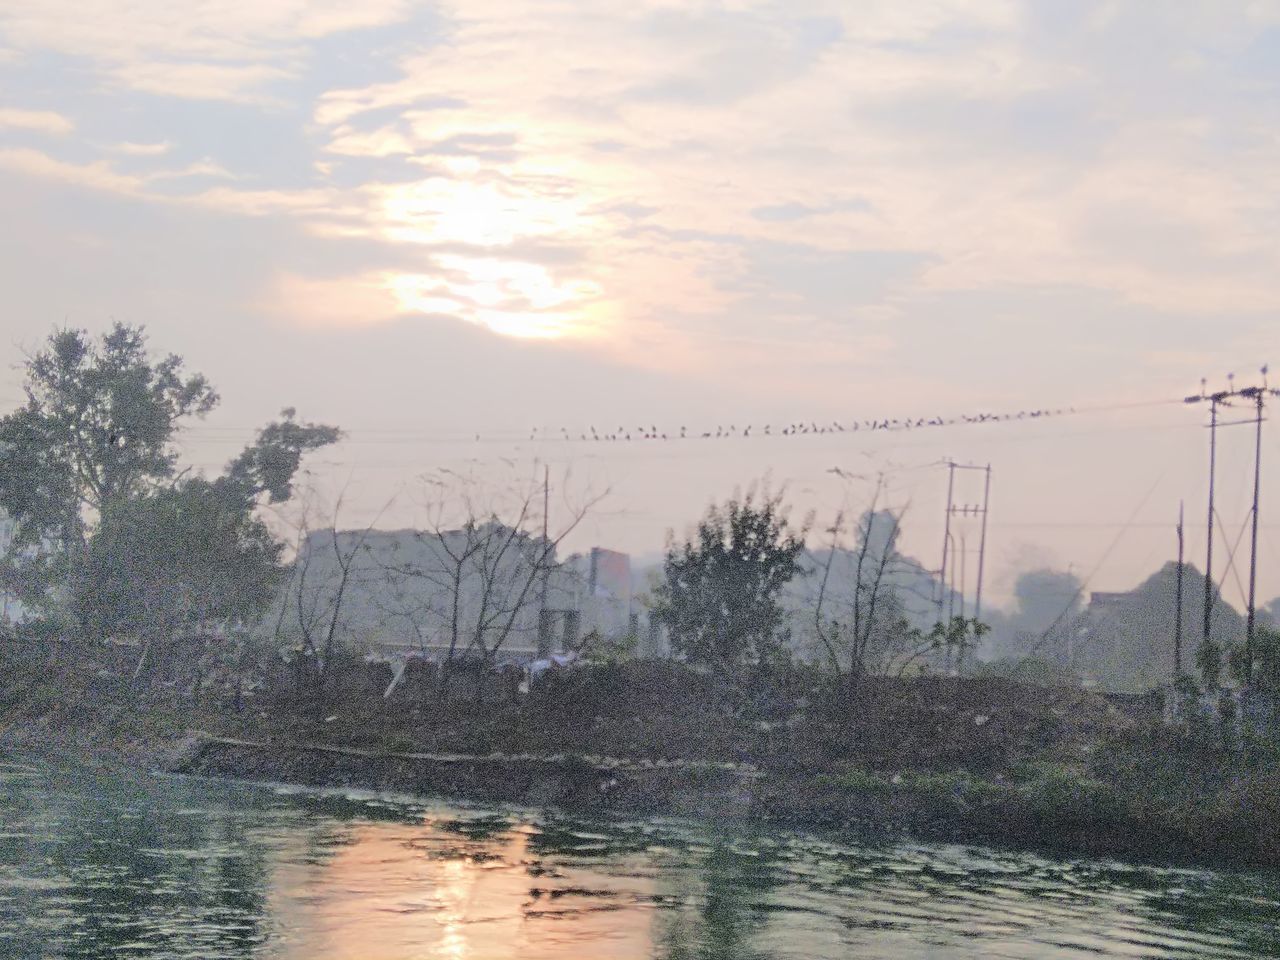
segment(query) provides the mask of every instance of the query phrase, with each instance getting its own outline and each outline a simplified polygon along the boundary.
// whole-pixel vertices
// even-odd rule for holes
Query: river
[[[1280,880],[1267,874],[1159,868],[1093,860],[1068,860],[979,847],[863,840],[673,820],[601,821],[531,810],[466,806],[348,791],[319,791],[140,775],[24,756],[0,755],[0,955],[9,958],[279,958],[283,960],[488,960],[492,958],[807,960],[842,957],[917,958],[1280,957]]]

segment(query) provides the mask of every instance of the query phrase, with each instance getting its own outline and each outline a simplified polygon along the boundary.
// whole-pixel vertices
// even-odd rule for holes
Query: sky
[[[841,476],[886,474],[910,553],[940,558],[947,457],[993,466],[986,591],[998,603],[1027,565],[1069,565],[1097,589],[1128,589],[1173,554],[1177,503],[1188,502],[1188,553],[1204,551],[1205,411],[1175,402],[1200,386],[1251,383],[1280,352],[1280,1],[1211,0],[1162,4],[1097,0],[861,2],[405,2],[0,0],[0,407],[21,401],[21,361],[58,325],[102,331],[114,320],[146,325],[157,351],[178,353],[217,384],[224,403],[184,439],[185,463],[212,473],[283,407],[346,428],[348,440],[314,459],[315,484],[343,498],[343,526],[421,524],[425,474],[445,467],[483,479],[554,467],[557,510],[607,488],[609,495],[570,540],[652,555],[715,500],[768,475],[819,534],[837,510],[867,502],[870,482]],[[1027,410],[1076,409],[1063,418],[899,432],[762,437],[762,427]],[[1224,434],[1222,511],[1228,551],[1247,517],[1252,437],[1238,427]],[[733,439],[641,442],[560,440],[646,426],[697,435],[732,426]],[[1270,526],[1263,488],[1262,595],[1280,594],[1280,500]],[[1280,432],[1264,437],[1263,475],[1280,476]]]

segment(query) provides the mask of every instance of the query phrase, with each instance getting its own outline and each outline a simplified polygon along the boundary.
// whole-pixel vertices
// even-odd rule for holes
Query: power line
[[[1112,540],[1088,575],[1082,579],[1080,585],[1060,612],[1043,632],[1040,637],[1027,653],[1027,658],[1019,663],[1024,663],[1038,652],[1048,640],[1051,633],[1060,625],[1062,621],[1080,599],[1084,591],[1093,580],[1129,530],[1130,524],[1126,523]],[[1166,466],[1143,496],[1131,514],[1130,520],[1136,517],[1146,505],[1166,475],[1169,467]]]
[[[551,429],[534,427],[531,431],[506,427],[462,433],[439,433],[374,426],[348,428],[348,432],[368,435],[343,441],[352,443],[449,442],[509,442],[523,438],[533,442],[631,443],[737,439],[789,438],[913,432],[942,428],[1002,423],[1032,422],[1079,415],[1178,404],[1181,400],[1152,400],[1133,402],[1100,404],[1082,407],[1037,408],[1006,412],[982,411],[941,416],[851,418],[844,420],[801,420],[738,424],[744,420],[691,429],[687,425],[661,427],[655,423],[632,425],[634,417],[616,427],[582,424]],[[257,431],[256,427],[192,425],[183,429],[186,434],[230,441]]]

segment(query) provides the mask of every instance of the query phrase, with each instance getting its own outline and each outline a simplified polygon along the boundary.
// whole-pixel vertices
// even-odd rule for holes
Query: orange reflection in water
[[[517,827],[477,840],[427,820],[423,825],[367,824],[352,827],[331,855],[321,857],[289,856],[276,872],[272,886],[273,911],[288,939],[276,942],[286,960],[419,960],[425,958],[480,960],[607,957],[625,960],[652,956],[651,913],[635,906],[649,898],[653,883],[641,870],[610,870],[608,877],[584,865],[544,862],[530,847],[531,828]]]

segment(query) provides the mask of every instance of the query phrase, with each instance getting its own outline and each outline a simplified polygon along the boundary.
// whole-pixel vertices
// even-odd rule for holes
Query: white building
[[[492,652],[499,662],[522,662],[572,645],[593,628],[608,636],[622,635],[632,627],[628,558],[623,554],[595,550],[557,564],[554,547],[547,551],[541,538],[494,523],[440,533],[420,531],[346,531],[313,533],[303,544],[290,579],[262,629],[296,643],[306,631],[322,638],[337,611],[336,636],[344,647],[360,652],[393,655],[418,652],[436,659]],[[619,570],[627,577],[628,590],[619,589]]]

